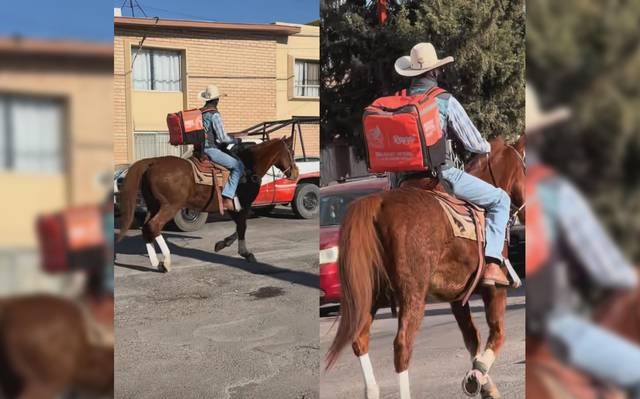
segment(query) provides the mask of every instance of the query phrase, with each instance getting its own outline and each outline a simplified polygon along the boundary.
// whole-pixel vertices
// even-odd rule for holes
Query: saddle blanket
[[[461,200],[451,197],[448,194],[440,193],[435,196],[446,214],[453,231],[454,236],[475,241],[479,239],[483,244],[485,239],[484,234],[485,228],[484,211]],[[481,236],[477,238],[476,228],[474,220],[481,224],[479,230]],[[445,196],[449,196],[449,198],[445,199]]]
[[[213,172],[212,167],[215,168],[217,187],[224,187],[228,179],[230,172],[222,166],[209,161],[201,161],[193,156],[186,159],[190,164],[193,170],[195,183],[203,185],[212,186],[213,184]]]

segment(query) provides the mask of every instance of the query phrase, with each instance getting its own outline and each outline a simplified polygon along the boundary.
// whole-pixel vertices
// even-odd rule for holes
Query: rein
[[[526,205],[526,199],[521,206],[517,207],[511,203],[510,205],[512,213],[510,215],[508,225],[510,227],[514,225],[517,217],[518,213],[524,209]],[[526,165],[524,157],[510,144],[506,144],[506,147],[513,151],[517,156],[524,171],[526,171]],[[486,155],[487,159],[487,163],[492,182],[494,186],[498,187],[498,186],[491,164],[491,160],[490,155],[488,152]]]

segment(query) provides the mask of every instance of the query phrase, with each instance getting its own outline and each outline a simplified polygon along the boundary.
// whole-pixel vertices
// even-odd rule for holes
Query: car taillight
[[[319,263],[322,264],[333,263],[337,262],[338,258],[338,247],[336,246],[332,246],[334,247],[330,247],[323,249],[322,248],[319,252]]]

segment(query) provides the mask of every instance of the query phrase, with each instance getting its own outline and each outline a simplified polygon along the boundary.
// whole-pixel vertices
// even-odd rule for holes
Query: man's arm
[[[214,113],[212,117],[212,122],[215,133],[219,142],[223,144],[230,144],[238,142],[236,139],[230,136],[225,132],[223,122],[221,117],[219,113]]]
[[[636,286],[638,278],[633,267],[620,250],[614,243],[595,216],[584,198],[572,185],[565,181],[558,181],[558,219],[568,245],[572,248],[573,252],[591,278],[593,282],[602,287],[613,288],[631,288]]]
[[[473,123],[460,103],[451,95],[448,105],[448,119],[449,127],[456,135],[466,150],[475,153],[483,154],[491,151],[491,147],[487,140],[483,138]]]

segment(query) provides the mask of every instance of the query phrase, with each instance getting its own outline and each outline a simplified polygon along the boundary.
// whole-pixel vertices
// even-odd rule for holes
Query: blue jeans
[[[598,379],[613,383],[619,387],[633,391],[632,398],[636,399],[640,398],[640,347],[613,333],[599,327],[586,320],[572,314],[555,315],[550,319],[548,328],[551,336],[563,343],[567,350],[567,361],[571,365],[587,372]]]
[[[233,199],[240,180],[244,173],[244,165],[240,161],[219,149],[214,147],[209,147],[204,149],[204,152],[210,157],[212,161],[221,165],[230,170],[230,176],[227,183],[224,188],[222,194],[225,198]]]
[[[506,236],[506,228],[509,218],[510,202],[510,198],[503,190],[492,185],[455,167],[450,167],[440,171],[439,177],[450,192],[459,198],[465,200],[485,209],[486,213],[486,220],[485,224],[486,232],[485,256],[495,258],[499,260],[503,259],[502,252]]]

